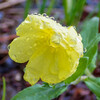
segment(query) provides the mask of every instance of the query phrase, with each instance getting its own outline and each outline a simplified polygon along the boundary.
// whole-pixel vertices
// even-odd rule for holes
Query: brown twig
[[[0,54],[8,54],[8,50],[1,50],[0,48]]]
[[[13,6],[23,2],[25,2],[25,0],[9,0],[9,1],[2,3],[0,3],[0,10]]]
[[[8,55],[6,56],[2,59],[0,60],[0,64],[3,64],[8,57]]]
[[[0,37],[0,42],[5,42],[13,39],[17,37],[15,34],[12,35]]]

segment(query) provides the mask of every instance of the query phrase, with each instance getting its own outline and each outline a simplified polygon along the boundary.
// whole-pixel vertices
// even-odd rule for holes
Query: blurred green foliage
[[[77,25],[83,11],[83,8],[85,4],[86,0],[63,0],[63,3],[65,15],[65,19],[66,23],[68,26],[71,25]]]
[[[26,2],[24,14],[24,20],[26,18],[30,10],[32,2],[32,0],[26,0]]]

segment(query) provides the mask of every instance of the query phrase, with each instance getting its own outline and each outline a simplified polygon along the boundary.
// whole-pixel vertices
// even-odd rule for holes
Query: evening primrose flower
[[[33,15],[28,15],[24,22],[21,23],[17,29],[17,35],[18,37],[12,41],[11,45],[10,43],[9,55],[14,61],[19,63],[23,63],[28,61],[28,63],[26,66],[25,70],[24,79],[30,83],[32,85],[34,84],[40,79],[45,82],[52,84],[58,83],[64,80],[72,75],[76,70],[79,63],[79,58],[83,56],[83,45],[81,41],[82,39],[80,35],[78,35],[73,26],[68,27],[64,27],[58,23],[47,16],[39,15],[35,15],[31,14]]]

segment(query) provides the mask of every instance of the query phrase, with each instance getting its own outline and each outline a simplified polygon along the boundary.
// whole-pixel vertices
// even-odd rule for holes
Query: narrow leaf
[[[88,48],[87,47],[98,33],[99,22],[99,18],[97,17],[95,17],[87,21],[83,24],[81,32],[80,31],[82,38],[84,48]]]
[[[4,77],[2,78],[3,80],[3,91],[2,100],[6,100],[6,82]]]
[[[45,8],[47,0],[43,0],[41,7],[39,13],[40,11],[40,14],[44,13]]]
[[[32,2],[32,0],[26,0],[26,2],[24,14],[24,20],[26,18],[29,13]]]
[[[99,34],[94,37],[94,38],[88,46],[87,49],[87,53],[86,51],[85,56],[89,57],[89,61],[88,66],[90,64],[97,51],[97,45],[100,40],[100,34]]]
[[[96,78],[93,77],[89,78],[86,80],[85,79],[85,83],[90,90],[99,98],[100,98],[100,78]]]

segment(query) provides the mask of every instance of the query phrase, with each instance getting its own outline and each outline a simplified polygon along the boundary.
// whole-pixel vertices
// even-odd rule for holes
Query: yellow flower
[[[73,27],[73,26],[68,27],[64,27],[58,23],[47,16],[39,15],[28,15],[24,22],[21,23],[17,29],[17,34],[19,37],[13,40],[11,44],[10,45],[9,54],[12,59],[17,62],[22,63],[28,61],[28,63],[26,66],[25,70],[24,79],[33,85],[34,84],[40,79],[45,82],[53,84],[58,83],[64,80],[73,74],[76,70],[79,63],[79,58],[83,56],[83,45],[81,41],[82,40],[80,34],[79,36]]]

